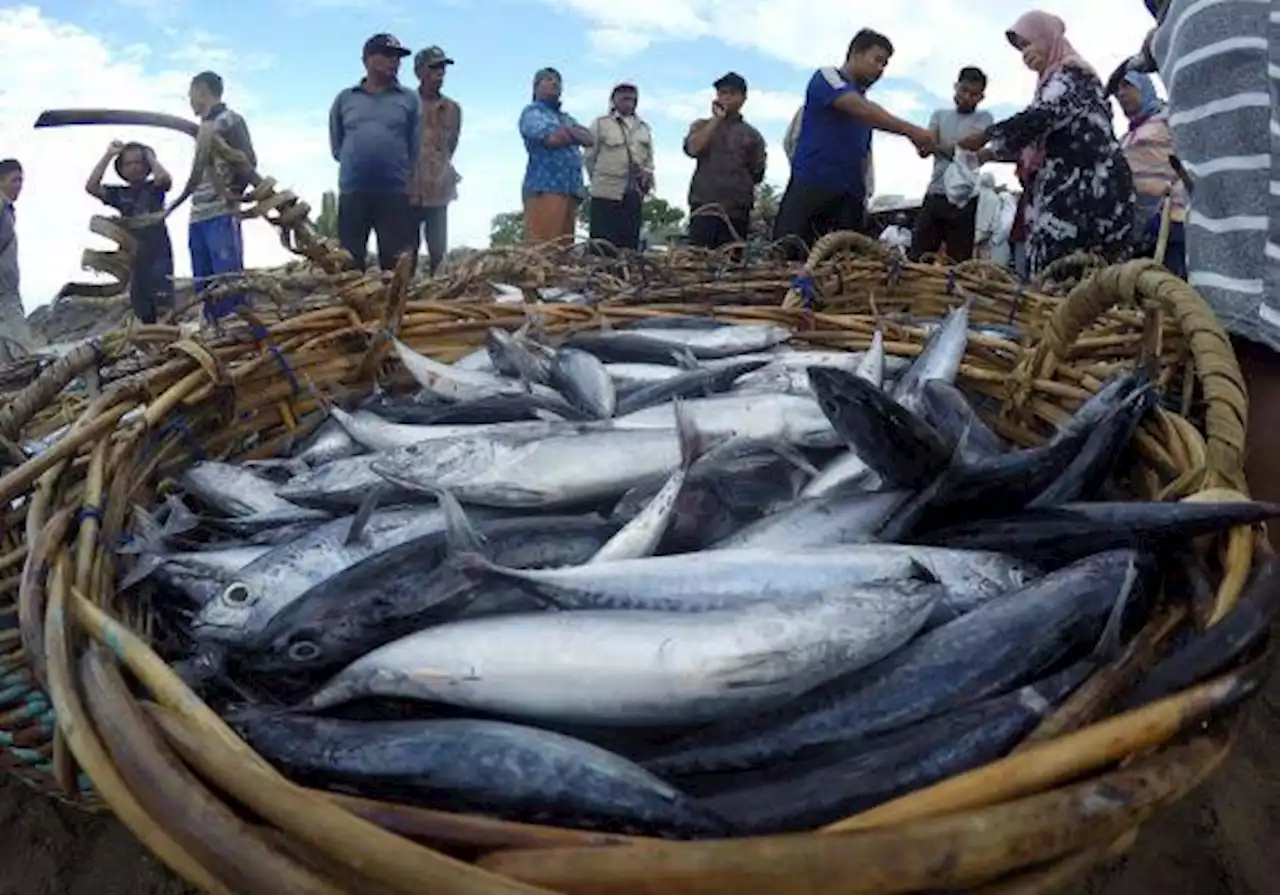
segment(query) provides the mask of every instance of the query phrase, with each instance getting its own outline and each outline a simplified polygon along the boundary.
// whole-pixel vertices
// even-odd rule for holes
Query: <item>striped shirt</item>
[[[1280,173],[1276,169],[1280,139],[1280,124],[1273,101],[1280,72],[1280,0],[1172,0],[1152,42],[1152,50],[1169,93],[1169,119],[1178,156],[1195,181],[1186,225],[1188,281],[1206,298],[1228,331],[1280,351]]]
[[[1137,233],[1144,231],[1152,217],[1159,213],[1161,200],[1168,190],[1172,201],[1171,221],[1184,221],[1187,202],[1186,189],[1170,164],[1169,157],[1175,152],[1173,137],[1166,112],[1158,112],[1133,128],[1121,139],[1121,147],[1132,172],[1137,202]]]

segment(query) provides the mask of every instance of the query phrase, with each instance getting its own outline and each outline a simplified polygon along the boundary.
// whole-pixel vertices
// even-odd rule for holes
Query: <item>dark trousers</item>
[[[637,192],[629,191],[619,200],[591,197],[589,212],[591,240],[605,240],[617,249],[638,250],[641,224],[642,196]]]
[[[688,228],[689,241],[691,245],[709,249],[716,249],[734,242],[747,240],[750,227],[750,216],[749,211],[729,216],[728,223],[719,214],[703,214],[691,217]],[[730,223],[737,234],[736,240],[730,229]]]
[[[415,252],[424,242],[427,247],[430,273],[434,275],[444,259],[448,249],[448,205],[428,207],[416,207],[412,209],[414,217],[413,223],[414,233],[413,240]]]
[[[917,261],[923,254],[939,252],[945,244],[946,255],[956,263],[973,258],[975,238],[977,205],[978,201],[976,197],[961,207],[954,206],[944,195],[928,194],[925,198],[917,218],[912,247],[908,257]]]
[[[402,192],[353,191],[341,194],[339,198],[338,219],[339,240],[342,247],[351,254],[356,269],[365,270],[370,232],[376,233],[379,265],[384,272],[394,269],[397,257],[405,251],[414,251],[416,247],[412,217],[407,195]]]
[[[818,239],[832,232],[845,231],[866,232],[865,191],[852,192],[801,182],[792,177],[780,202],[772,236],[775,242],[785,241],[781,247],[788,257],[794,260],[802,260]]]
[[[132,272],[129,288],[131,306],[134,314],[143,324],[155,324],[158,314],[173,310],[173,261],[171,251],[166,250],[149,257],[140,253]]]

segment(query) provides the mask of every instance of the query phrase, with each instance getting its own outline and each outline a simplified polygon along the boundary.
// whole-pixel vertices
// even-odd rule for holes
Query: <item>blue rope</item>
[[[266,343],[268,350],[275,359],[281,370],[290,384],[293,393],[296,397],[302,390],[296,377],[283,353],[272,341],[267,330],[263,325],[251,323],[251,332],[254,338]]]
[[[817,299],[816,288],[813,278],[807,274],[800,274],[793,278],[791,287],[799,291],[802,301],[802,307],[807,310],[811,310],[815,308],[817,304]]]
[[[176,412],[171,415],[170,420],[160,430],[161,436],[175,433],[181,436],[191,449],[197,461],[204,461],[207,456],[201,443],[189,427],[183,414]]]
[[[103,512],[102,508],[95,506],[84,506],[77,513],[77,521],[82,523],[87,520],[92,519],[101,523],[103,518]]]

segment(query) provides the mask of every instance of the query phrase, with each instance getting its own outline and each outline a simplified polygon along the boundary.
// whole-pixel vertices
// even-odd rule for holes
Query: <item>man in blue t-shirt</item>
[[[782,198],[774,229],[774,240],[788,239],[787,254],[797,258],[822,235],[839,230],[864,231],[866,212],[866,169],[874,129],[907,136],[921,153],[931,153],[936,146],[932,132],[895,116],[864,97],[868,89],[881,77],[894,50],[888,37],[865,28],[853,37],[843,66],[818,69],[809,81],[789,183]]]

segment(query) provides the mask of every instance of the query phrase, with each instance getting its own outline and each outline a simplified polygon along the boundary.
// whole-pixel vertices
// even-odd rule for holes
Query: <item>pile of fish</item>
[[[987,428],[955,381],[971,330],[966,306],[933,325],[925,350],[911,361],[886,355],[880,335],[864,353],[794,349],[787,329],[678,317],[573,335],[553,348],[532,331],[492,331],[485,349],[446,366],[397,343],[398,358],[420,389],[327,408],[322,423],[287,456],[242,465],[203,461],[181,474],[162,507],[138,510],[121,586],[140,589],[165,625],[164,647],[182,673],[263,756],[299,782],[402,802],[534,822],[676,837],[742,835],[812,828],[1005,755],[1149,617],[1167,555],[1184,553],[1187,539],[1280,515],[1280,507],[1256,503],[1148,503],[1118,500],[1135,431],[1159,400],[1148,375],[1118,374],[1035,448],[1016,448]]]

